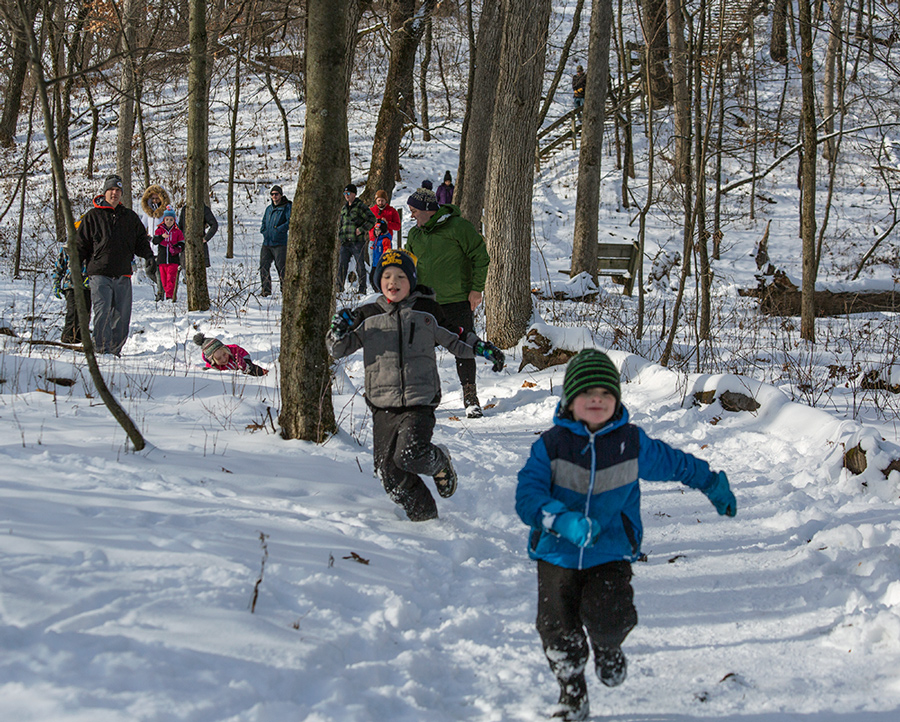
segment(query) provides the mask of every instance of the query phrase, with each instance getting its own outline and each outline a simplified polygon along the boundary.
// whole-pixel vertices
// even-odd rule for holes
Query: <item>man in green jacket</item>
[[[490,261],[484,238],[470,222],[462,218],[458,207],[451,204],[439,205],[433,190],[420,188],[407,199],[410,213],[417,225],[408,232],[406,248],[417,257],[417,277],[419,283],[432,288],[445,316],[444,326],[459,328],[466,333],[474,333],[474,311],[482,301],[487,272]],[[466,415],[470,418],[480,418],[483,414],[477,395],[475,360],[457,358],[457,371],[462,386]]]

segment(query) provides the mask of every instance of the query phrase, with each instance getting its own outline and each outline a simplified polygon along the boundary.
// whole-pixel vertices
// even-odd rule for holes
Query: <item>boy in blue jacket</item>
[[[712,472],[708,463],[651,438],[630,422],[627,409],[621,404],[619,372],[603,352],[588,348],[575,356],[566,368],[561,399],[554,417],[554,425],[533,444],[529,459],[519,473],[515,507],[521,519],[531,527],[529,555],[538,565],[538,603],[537,626],[549,664],[560,686],[559,706],[553,716],[567,720],[585,720],[590,712],[584,670],[589,657],[588,638],[593,649],[597,676],[604,685],[614,688],[625,680],[627,667],[621,644],[638,621],[633,599],[631,563],[639,557],[642,536],[639,479],[651,481],[677,480],[706,494],[720,515],[736,515],[736,501],[724,472]]]

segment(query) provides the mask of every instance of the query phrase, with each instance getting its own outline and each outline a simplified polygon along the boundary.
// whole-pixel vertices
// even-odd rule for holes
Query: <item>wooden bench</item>
[[[637,273],[637,264],[639,260],[639,245],[636,240],[629,243],[598,243],[598,275],[611,277],[613,281],[624,286],[623,293],[628,296],[632,295],[633,287]]]

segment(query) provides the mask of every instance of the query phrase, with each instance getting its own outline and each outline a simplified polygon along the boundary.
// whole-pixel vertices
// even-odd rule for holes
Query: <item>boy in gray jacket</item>
[[[479,340],[475,334],[445,328],[441,325],[442,313],[430,288],[416,285],[416,259],[410,252],[389,248],[371,274],[371,282],[383,292],[376,301],[353,310],[343,309],[335,314],[327,340],[329,352],[338,359],[363,348],[366,401],[373,414],[373,451],[375,466],[389,497],[403,508],[411,521],[422,521],[437,518],[437,507],[433,497],[418,474],[432,476],[439,495],[447,499],[456,491],[457,479],[447,448],[431,443],[441,391],[434,347],[439,344],[459,358],[482,356],[493,363],[492,369],[497,373],[504,367],[504,355],[493,344]]]

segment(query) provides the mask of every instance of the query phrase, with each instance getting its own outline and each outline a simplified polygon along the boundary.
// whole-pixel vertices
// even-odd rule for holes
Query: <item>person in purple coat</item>
[[[445,174],[443,182],[437,189],[436,192],[438,203],[442,205],[453,203],[454,186],[449,169]]]

